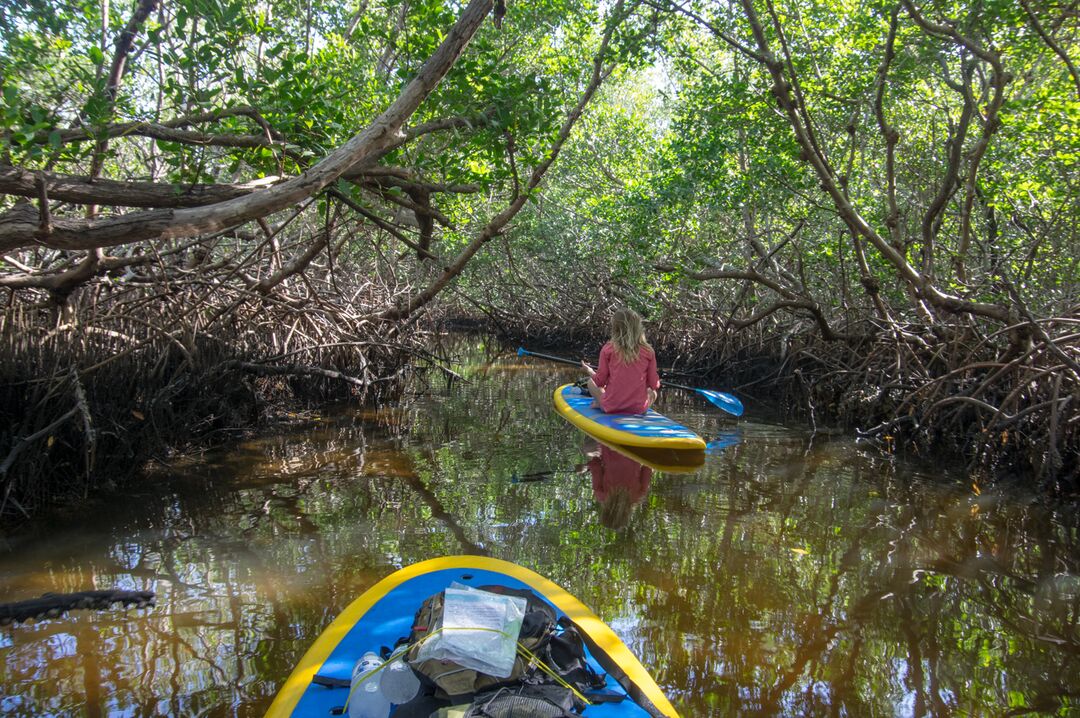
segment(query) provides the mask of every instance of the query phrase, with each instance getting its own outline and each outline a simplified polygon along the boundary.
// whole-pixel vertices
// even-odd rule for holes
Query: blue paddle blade
[[[742,415],[744,411],[743,405],[737,398],[730,394],[723,392],[699,388],[696,388],[695,391],[716,406],[725,411],[737,417]]]
[[[529,353],[523,347],[519,347],[517,351],[517,354],[519,357],[524,356]]]

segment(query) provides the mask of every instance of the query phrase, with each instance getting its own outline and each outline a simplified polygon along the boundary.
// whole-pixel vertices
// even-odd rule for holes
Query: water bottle
[[[400,705],[406,703],[416,696],[420,687],[420,683],[412,668],[405,660],[405,653],[408,646],[403,646],[389,657],[386,665],[380,672],[380,689],[385,698],[395,705]]]
[[[390,702],[382,693],[379,686],[380,675],[372,673],[381,666],[383,662],[375,653],[369,651],[362,656],[355,666],[352,674],[348,704],[348,718],[388,718],[390,711]]]

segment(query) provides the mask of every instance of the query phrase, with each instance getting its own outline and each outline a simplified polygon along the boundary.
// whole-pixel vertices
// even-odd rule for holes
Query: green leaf
[[[92,63],[96,65],[102,65],[104,62],[104,55],[100,48],[93,46],[89,49],[88,55]]]

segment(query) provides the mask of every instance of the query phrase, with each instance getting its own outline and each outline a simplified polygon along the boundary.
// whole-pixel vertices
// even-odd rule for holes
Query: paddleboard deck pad
[[[592,406],[593,398],[572,383],[557,388],[554,393],[555,408],[566,420],[583,431],[602,441],[627,446],[702,451],[706,448],[706,442],[701,437],[689,429],[651,409],[646,414],[608,414]]]

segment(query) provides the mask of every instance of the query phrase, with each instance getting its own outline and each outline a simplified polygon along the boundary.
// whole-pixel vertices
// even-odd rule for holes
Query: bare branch
[[[14,167],[0,165],[0,193],[25,197],[40,197],[39,177],[51,199],[79,204],[98,204],[125,207],[149,207],[158,208],[181,207],[199,207],[233,198],[241,197],[285,180],[272,176],[241,184],[198,184],[182,185],[148,182],[126,182],[104,179],[91,179],[53,174],[42,171],[34,172]]]

